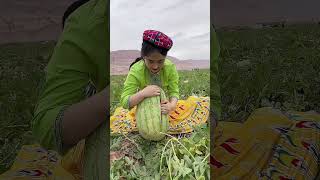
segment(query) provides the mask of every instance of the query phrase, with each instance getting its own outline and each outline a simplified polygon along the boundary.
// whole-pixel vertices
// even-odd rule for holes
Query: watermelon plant
[[[204,125],[195,127],[195,131],[188,137],[174,136],[168,134],[161,140],[157,142],[146,140],[137,133],[133,133],[127,136],[112,137],[111,144],[112,144],[111,151],[120,151],[123,153],[121,158],[111,161],[110,178],[115,180],[122,179],[135,179],[148,180],[153,179],[157,180],[164,179],[175,179],[173,180],[186,179],[199,180],[210,179],[209,156],[210,152],[209,147],[209,130],[208,126]],[[122,147],[126,145],[126,149]]]

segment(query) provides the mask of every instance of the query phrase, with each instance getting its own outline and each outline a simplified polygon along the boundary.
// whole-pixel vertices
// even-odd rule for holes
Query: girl
[[[161,102],[161,113],[169,115],[169,134],[183,134],[193,132],[193,126],[206,123],[209,113],[209,97],[199,97],[191,96],[186,100],[179,100],[179,76],[175,64],[165,57],[172,46],[172,40],[162,32],[154,30],[146,30],[143,34],[143,39],[141,51],[141,57],[136,59],[130,66],[128,75],[124,83],[124,85],[120,100],[121,107],[118,107],[110,118],[111,134],[125,133],[128,132],[137,131],[135,115],[136,106],[143,100],[148,97],[156,96],[160,95],[160,88],[164,90],[169,100]]]
[[[47,67],[46,76],[32,122],[33,133],[43,147],[57,151],[63,156],[69,149],[86,137],[105,121],[109,104],[107,101],[108,95],[107,85],[109,82],[109,74],[107,70],[107,51],[109,47],[107,36],[108,35],[107,4],[107,0],[92,0],[79,3],[77,9],[74,4],[66,11],[63,20],[65,22],[63,32],[57,44]]]
[[[177,102],[179,98],[179,89],[178,85],[179,81],[179,76],[175,66],[170,60],[166,59],[167,53],[171,48],[173,44],[172,40],[168,36],[163,33],[159,31],[153,30],[146,30],[143,34],[143,41],[141,51],[141,57],[136,59],[130,66],[130,70],[125,81],[123,91],[121,97],[121,104],[124,108],[128,109],[132,108],[138,104],[145,98],[160,95],[160,87],[164,90],[169,97],[169,101],[163,101],[161,104],[161,113],[167,114],[174,110],[176,107]]]

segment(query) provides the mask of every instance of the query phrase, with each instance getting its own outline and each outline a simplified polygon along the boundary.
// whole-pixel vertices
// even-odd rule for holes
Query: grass
[[[290,110],[304,111],[313,110],[320,111],[320,65],[319,61],[320,57],[320,25],[294,25],[284,28],[269,28],[256,30],[252,29],[237,31],[218,31],[218,36],[221,42],[220,75],[221,92],[222,96],[223,112],[222,116],[223,120],[244,121],[254,109],[264,106],[273,106],[285,110]]]
[[[35,43],[13,44],[0,45],[0,82],[1,86],[0,91],[0,140],[0,175],[11,166],[18,151],[23,144],[29,144],[34,142],[30,128],[30,120],[31,120],[38,92],[38,83],[44,75],[44,68],[48,62],[48,58],[52,51],[54,44],[53,42],[44,42],[40,43]]]
[[[319,62],[320,56],[320,25],[299,25],[282,28],[230,31],[218,31],[221,47],[220,79],[223,107],[223,120],[242,121],[256,108],[267,105],[271,105],[286,110],[291,109],[303,111],[312,110],[320,111],[320,66]],[[38,92],[37,84],[43,77],[46,64],[54,46],[54,41],[44,43],[29,43],[0,45],[0,118],[0,173],[6,171],[12,164],[16,155],[22,145],[34,143],[30,129],[30,122]],[[195,72],[181,72],[182,93],[185,97],[197,92],[206,96],[208,85],[202,84],[209,77],[206,71]],[[142,151],[150,151],[148,158],[157,157],[152,155],[162,153],[159,149],[163,148],[163,144],[150,144],[150,146],[141,146]],[[111,86],[118,90],[125,76],[115,76]],[[113,109],[119,102],[119,91],[113,91],[111,99]],[[117,150],[121,144],[123,138],[116,137],[112,139],[113,145],[113,150]],[[134,133],[130,138],[139,146],[144,143]],[[171,149],[166,151],[168,154],[179,147],[178,143],[173,142]],[[151,165],[145,165],[146,171],[150,170]],[[164,157],[175,157],[165,153]],[[194,78],[196,73],[201,78]],[[182,83],[188,79],[189,83]],[[179,161],[170,161],[174,164]],[[123,161],[132,162],[128,159]],[[163,169],[166,162],[164,159]],[[152,154],[150,148],[154,150]]]

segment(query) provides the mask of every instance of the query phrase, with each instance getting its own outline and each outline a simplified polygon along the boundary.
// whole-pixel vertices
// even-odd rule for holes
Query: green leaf
[[[188,155],[184,155],[183,158],[185,160],[186,164],[191,165],[192,165],[192,161],[189,157]]]
[[[188,179],[193,180],[197,180],[194,176],[190,175],[189,174]]]
[[[181,154],[186,155],[187,153],[188,152],[184,149],[178,149],[178,150]]]
[[[184,177],[193,171],[191,170],[193,169],[191,169],[187,167],[185,167],[183,171],[183,175],[182,173],[183,177]]]
[[[195,153],[199,155],[202,155],[203,153],[201,151],[197,150],[195,150]]]
[[[154,177],[154,180],[160,180],[161,178],[161,177],[159,173],[156,173]]]

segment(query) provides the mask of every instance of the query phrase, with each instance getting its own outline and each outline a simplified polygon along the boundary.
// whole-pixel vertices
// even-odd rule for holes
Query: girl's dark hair
[[[71,13],[72,13],[78,8],[82,5],[88,2],[90,0],[78,0],[74,2],[67,8],[67,9],[64,13],[62,20],[62,28],[64,28],[66,19],[68,18]]]
[[[166,56],[168,51],[168,49],[163,48],[156,46],[155,45],[150,43],[151,42],[145,41],[143,40],[141,51],[141,56],[137,58],[134,62],[132,62],[129,68],[129,71],[131,67],[136,63],[143,59],[143,57],[148,55],[154,52],[158,52],[164,56]]]

